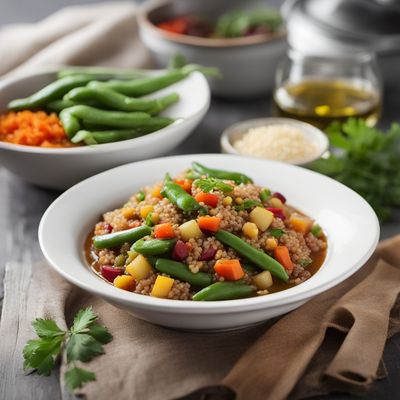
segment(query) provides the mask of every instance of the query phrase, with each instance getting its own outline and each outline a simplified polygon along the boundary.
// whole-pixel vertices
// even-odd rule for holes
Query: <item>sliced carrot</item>
[[[202,202],[207,205],[214,208],[217,206],[219,198],[219,196],[215,194],[202,192],[198,192],[200,193],[196,194],[195,198],[198,202]]]
[[[221,218],[213,216],[200,216],[197,221],[200,228],[200,229],[212,232],[217,232],[219,228],[221,220]]]
[[[294,266],[290,256],[288,248],[285,246],[277,246],[274,250],[274,256],[275,258],[288,272],[292,272]]]
[[[228,280],[237,280],[241,279],[244,275],[244,271],[238,259],[220,259],[215,263],[214,268],[215,272],[220,276]]]
[[[190,194],[191,194],[192,180],[186,179],[176,179],[175,182],[176,183],[180,186],[187,192]]]
[[[171,223],[163,223],[154,226],[154,237],[158,239],[170,239],[175,237],[176,235]]]

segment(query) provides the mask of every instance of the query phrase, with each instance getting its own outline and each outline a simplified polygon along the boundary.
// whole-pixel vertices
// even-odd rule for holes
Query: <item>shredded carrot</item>
[[[240,279],[244,276],[244,272],[238,259],[220,259],[215,263],[214,268],[215,272],[220,276],[228,280],[236,280]]]
[[[27,110],[18,112],[10,112],[0,116],[0,141],[23,145],[45,147],[49,148],[68,147],[75,146],[69,140],[66,135],[60,120],[55,113],[49,114],[43,111],[32,111]]]

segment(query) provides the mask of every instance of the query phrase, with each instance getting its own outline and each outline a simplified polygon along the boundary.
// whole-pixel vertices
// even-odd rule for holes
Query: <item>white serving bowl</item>
[[[177,92],[181,99],[162,113],[163,116],[180,119],[171,125],[155,132],[138,138],[107,144],[69,148],[45,148],[12,144],[0,141],[0,164],[29,183],[53,189],[65,189],[85,178],[110,168],[130,162],[163,155],[181,143],[195,128],[207,112],[210,102],[210,90],[206,80],[202,74],[195,72],[185,79],[146,97],[161,96],[168,93]],[[32,74],[15,77],[0,82],[0,112],[4,112],[9,101],[30,95],[54,80],[56,76],[56,69],[51,69]],[[148,71],[149,75],[164,73],[159,71]]]
[[[221,149],[224,153],[240,155],[239,151],[234,147],[234,143],[242,138],[243,136],[249,129],[263,126],[280,125],[289,125],[302,131],[306,139],[310,141],[315,146],[316,152],[310,157],[304,158],[300,160],[286,161],[287,163],[297,165],[305,165],[321,157],[329,148],[329,142],[327,136],[319,129],[308,123],[289,118],[259,118],[242,121],[234,124],[225,129],[222,134],[220,140]]]
[[[152,323],[174,328],[201,331],[212,331],[238,328],[270,319],[288,312],[300,306],[316,295],[336,285],[358,270],[368,259],[376,247],[379,236],[379,226],[377,218],[371,207],[357,194],[345,186],[329,178],[306,169],[286,164],[228,155],[211,154],[207,155],[189,155],[161,158],[129,164],[101,173],[78,184],[60,196],[46,211],[39,225],[39,240],[42,251],[52,268],[72,283],[98,296],[139,318]],[[84,259],[83,246],[86,237],[103,212],[119,207],[138,189],[161,179],[167,171],[173,174],[185,169],[195,160],[211,167],[230,170],[238,170],[253,177],[255,182],[283,193],[290,203],[314,218],[323,227],[328,239],[328,250],[326,259],[320,270],[310,279],[294,288],[260,297],[216,302],[201,302],[160,299],[124,291],[105,282],[92,272]]]
[[[285,31],[271,37],[259,35],[238,38],[220,39],[212,39],[171,33],[157,27],[157,23],[175,17],[185,15],[204,15],[215,18],[234,9],[261,8],[269,7],[267,2],[258,0],[249,0],[245,2],[241,0],[206,0],[198,1],[176,0],[157,0],[150,2],[146,2],[138,17],[139,31],[142,40],[150,51],[156,63],[163,68],[175,54],[182,54],[189,62],[216,67],[221,71],[222,79],[214,78],[210,79],[211,90],[214,95],[230,98],[244,98],[265,95],[273,90],[275,82],[275,73],[277,67],[286,53],[287,47]]]

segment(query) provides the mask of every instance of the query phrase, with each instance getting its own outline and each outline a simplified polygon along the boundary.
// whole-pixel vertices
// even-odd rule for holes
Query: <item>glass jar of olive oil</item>
[[[350,117],[364,118],[369,126],[374,126],[378,120],[381,108],[381,82],[378,69],[373,54],[357,53],[349,55],[329,56],[321,56],[305,55],[293,50],[289,50],[287,57],[277,71],[276,86],[273,97],[273,111],[275,115],[303,120],[323,129],[327,127],[333,121],[343,121]]]

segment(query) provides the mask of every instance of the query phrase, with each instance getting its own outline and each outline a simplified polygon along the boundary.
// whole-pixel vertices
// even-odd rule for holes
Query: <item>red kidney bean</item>
[[[211,247],[209,247],[209,248],[203,251],[198,260],[201,261],[209,261],[213,259],[214,259],[215,255],[217,251],[215,248]]]
[[[110,265],[102,265],[100,269],[100,272],[103,277],[107,280],[112,283],[116,277],[123,274],[123,269],[119,268],[116,268]]]
[[[285,196],[283,196],[280,192],[276,192],[272,194],[272,197],[279,198],[277,199],[281,200],[282,203],[286,203],[286,199]]]
[[[179,239],[176,243],[172,252],[172,258],[177,261],[183,261],[189,254],[189,247],[187,244],[180,240]]]
[[[111,233],[113,229],[112,225],[108,223],[103,223],[103,228],[108,232],[106,233]]]
[[[266,209],[274,214],[274,217],[281,218],[279,219],[285,220],[286,218],[286,217],[282,209],[280,208],[271,207],[267,207]]]

